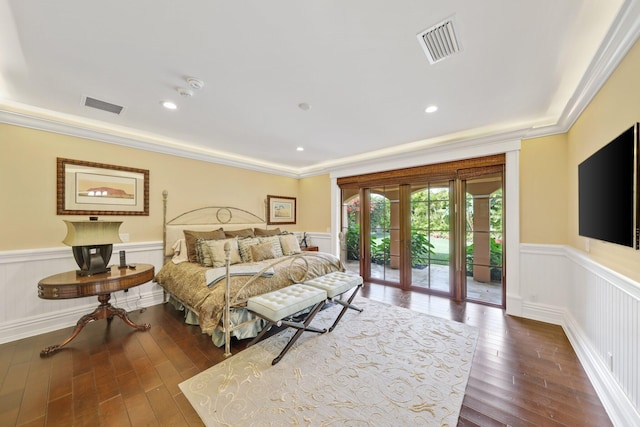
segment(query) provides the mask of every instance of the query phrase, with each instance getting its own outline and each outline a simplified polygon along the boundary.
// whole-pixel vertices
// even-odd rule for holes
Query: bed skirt
[[[231,332],[231,336],[241,339],[255,338],[268,322],[260,318],[249,312],[246,308],[231,308],[230,315],[232,324],[237,325],[255,319],[255,321],[248,324]],[[169,295],[168,303],[172,305],[177,310],[184,312],[184,323],[191,325],[199,325],[198,314],[188,308],[173,296]],[[218,347],[223,347],[225,344],[225,339],[224,332],[220,329],[215,329],[211,336],[213,344]]]

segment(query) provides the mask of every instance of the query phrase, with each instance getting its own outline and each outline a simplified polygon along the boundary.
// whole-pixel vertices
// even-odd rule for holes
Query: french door
[[[504,262],[502,251],[504,214],[502,197],[503,175],[501,167],[484,168],[459,169],[452,179],[417,179],[411,183],[375,185],[342,190],[343,210],[342,220],[343,244],[343,260],[350,269],[358,272],[367,281],[444,296],[457,300],[471,300],[504,307]]]
[[[505,292],[503,244],[505,235],[503,226],[504,222],[503,173],[500,171],[466,179],[461,183],[463,188],[465,213],[464,224],[465,235],[464,240],[464,279],[460,281],[463,286],[461,292],[467,300],[477,301],[504,307],[504,296]]]

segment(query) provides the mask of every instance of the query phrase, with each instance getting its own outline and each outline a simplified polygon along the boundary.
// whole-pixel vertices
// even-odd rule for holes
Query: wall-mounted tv
[[[639,157],[639,124],[636,123],[584,161],[578,165],[579,207],[579,235],[630,247],[640,249],[639,234],[639,206],[638,199],[639,171],[638,167]]]

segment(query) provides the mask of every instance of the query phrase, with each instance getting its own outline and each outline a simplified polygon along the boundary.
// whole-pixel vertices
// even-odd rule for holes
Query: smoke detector
[[[417,34],[417,38],[427,57],[430,63],[434,64],[443,60],[457,53],[462,49],[456,35],[453,18],[449,18]]]
[[[202,80],[192,77],[187,77],[186,80],[189,86],[194,89],[198,90],[202,88],[204,86],[204,82]]]

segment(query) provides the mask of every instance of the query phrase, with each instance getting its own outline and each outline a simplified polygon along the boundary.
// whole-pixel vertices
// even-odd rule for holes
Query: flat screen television
[[[579,235],[634,248],[640,249],[639,239],[638,170],[639,156],[638,152],[639,124],[636,123],[584,161],[578,165],[579,207]]]

